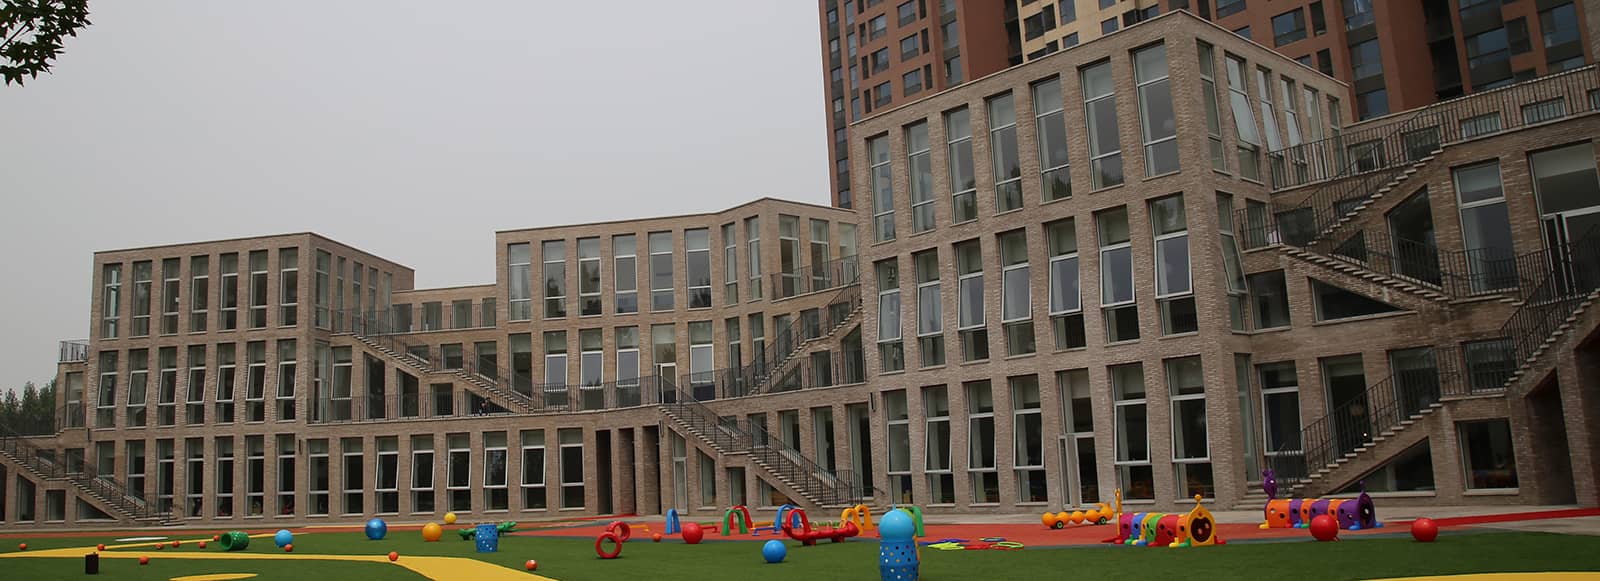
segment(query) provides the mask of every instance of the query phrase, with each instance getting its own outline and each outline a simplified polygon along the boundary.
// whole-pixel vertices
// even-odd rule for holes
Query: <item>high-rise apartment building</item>
[[[1594,62],[1600,11],[1579,0],[1428,0],[1397,2],[1368,0],[998,0],[992,3],[944,0],[941,5],[968,19],[957,26],[972,35],[960,38],[962,50],[985,58],[966,58],[969,80],[1109,34],[1170,11],[1186,10],[1350,85],[1353,96],[1346,104],[1351,119],[1368,119]],[[886,104],[898,103],[907,86],[901,60],[902,51],[866,52],[866,58],[896,72],[863,83],[834,69],[852,59],[830,59],[839,45],[855,51],[848,34],[834,46],[828,10],[863,9],[860,2],[841,4],[823,0],[824,46],[829,48],[830,146],[835,204],[851,206],[847,154],[839,147],[849,133],[848,125],[882,107],[855,108],[853,98],[869,89]],[[962,76],[946,76],[939,85],[921,85],[939,90],[958,83]],[[879,3],[867,11],[891,11],[886,21],[897,24],[892,8]]]

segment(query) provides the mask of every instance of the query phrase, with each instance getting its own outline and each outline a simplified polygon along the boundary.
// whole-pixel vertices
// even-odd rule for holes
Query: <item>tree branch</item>
[[[3,51],[6,47],[10,45],[15,38],[24,32],[33,30],[33,24],[28,23],[14,31],[12,35],[3,42],[0,42],[0,51]]]

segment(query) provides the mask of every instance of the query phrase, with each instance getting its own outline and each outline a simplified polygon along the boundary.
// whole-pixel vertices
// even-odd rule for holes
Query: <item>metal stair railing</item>
[[[760,362],[746,367],[742,378],[748,388],[747,394],[754,395],[769,391],[772,383],[789,371],[788,364],[793,361],[805,359],[802,355],[810,342],[833,336],[848,327],[848,322],[858,315],[862,305],[860,284],[848,285],[829,300],[826,307],[818,309],[818,319],[814,325],[802,315],[789,328],[777,330]]]
[[[57,459],[52,451],[41,449],[26,440],[26,436],[21,435],[6,426],[0,425],[0,450],[39,474],[48,480],[63,479],[70,481],[85,491],[93,494],[134,520],[167,519],[171,513],[156,511],[143,500],[129,494],[126,485],[111,476],[99,474],[90,466],[85,464],[74,469]]]
[[[825,290],[857,282],[859,278],[859,259],[853,255],[839,258],[820,264],[799,266],[794,272],[778,272],[770,275],[771,285],[771,294],[773,301]]]
[[[1541,347],[1600,285],[1600,227],[1593,227],[1575,242],[1557,246],[1549,251],[1550,263],[1544,280],[1535,285],[1501,329],[1501,334],[1512,341],[1517,365],[1526,365],[1538,354]]]
[[[1281,482],[1291,483],[1305,480],[1348,454],[1376,443],[1379,435],[1397,430],[1407,420],[1444,398],[1472,393],[1471,387],[1460,370],[1453,349],[1437,349],[1433,351],[1434,367],[1400,371],[1368,387],[1362,394],[1334,404],[1326,414],[1301,428],[1297,441],[1286,441],[1266,455],[1267,464]]]

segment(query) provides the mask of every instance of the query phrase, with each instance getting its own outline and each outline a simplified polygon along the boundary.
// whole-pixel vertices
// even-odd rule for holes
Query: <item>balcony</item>
[[[83,362],[87,361],[89,349],[89,342],[86,338],[82,340],[65,340],[59,342],[59,363],[70,363]]]

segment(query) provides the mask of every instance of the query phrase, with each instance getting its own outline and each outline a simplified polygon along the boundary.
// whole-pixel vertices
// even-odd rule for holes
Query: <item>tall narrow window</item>
[[[190,262],[191,302],[189,330],[192,333],[202,333],[208,331],[209,299],[209,256],[192,256]]]
[[[544,355],[544,372],[543,393],[546,406],[555,409],[563,409],[567,404],[568,366],[568,351],[565,331],[545,331],[543,335]]]
[[[1133,52],[1133,59],[1137,86],[1147,177],[1179,171],[1179,151],[1176,133],[1176,122],[1170,83],[1168,77],[1167,53],[1164,45],[1156,45]]]
[[[310,506],[306,514],[312,515],[328,515],[330,508],[330,458],[328,446],[328,440],[324,439],[306,440],[309,459],[309,469],[307,474]]]
[[[543,241],[541,245],[542,265],[542,282],[544,302],[543,318],[564,318],[567,313],[566,264],[565,241],[561,240]]]
[[[604,408],[604,403],[602,387],[604,382],[603,361],[604,361],[603,330],[598,328],[579,330],[580,355],[579,360],[579,372],[581,396],[581,409],[589,410]]]
[[[306,514],[303,510],[297,511],[295,500],[296,480],[297,482],[296,461],[297,452],[295,435],[289,434],[279,434],[275,440],[275,448],[277,452],[277,461],[278,489],[277,502],[278,514]]]
[[[1026,235],[1023,229],[998,234],[1002,272],[1002,301],[1001,310],[1008,355],[1013,356],[1035,353],[1036,347],[1032,315],[1030,273]]]
[[[189,425],[197,425],[205,422],[204,405],[204,396],[207,372],[206,353],[207,349],[205,345],[190,345],[187,350],[187,360],[189,367],[185,396],[185,423]]]
[[[1220,127],[1220,116],[1214,70],[1215,66],[1215,55],[1213,46],[1200,41],[1198,48],[1202,98],[1206,114],[1208,145],[1213,169],[1224,172],[1228,169],[1225,150]]]
[[[650,232],[648,236],[651,295],[651,311],[669,311],[675,309],[675,294],[673,288],[673,255],[674,245],[671,232]]]
[[[470,435],[463,433],[447,434],[447,490],[449,510],[456,511],[468,511],[472,510],[471,469],[471,456]]]
[[[751,300],[758,300],[762,298],[763,293],[762,289],[763,285],[761,280],[762,274],[760,244],[760,225],[759,216],[745,219],[745,228],[747,244],[747,259],[750,282],[749,289]]]
[[[236,253],[226,253],[219,256],[219,264],[218,275],[220,279],[219,298],[219,306],[220,328],[225,331],[234,330],[238,327],[239,282],[238,257]]]
[[[1144,376],[1141,364],[1134,363],[1109,367],[1115,416],[1115,465],[1117,469],[1118,484],[1127,499],[1149,500],[1154,498],[1153,472],[1150,462],[1146,398]]]
[[[278,370],[277,374],[278,384],[276,394],[276,420],[281,421],[293,421],[296,417],[297,346],[295,339],[280,339],[277,343],[277,352]]]
[[[341,439],[342,481],[341,489],[342,495],[341,514],[360,514],[365,511],[364,500],[364,447],[362,439],[358,437]]]
[[[1277,120],[1274,95],[1271,82],[1272,74],[1269,70],[1258,67],[1255,72],[1257,96],[1260,102],[1262,127],[1267,146],[1274,185],[1280,186],[1289,184],[1283,163],[1283,153],[1284,145]]]
[[[265,495],[265,441],[264,436],[259,435],[245,436],[246,468],[245,472],[246,488],[246,516],[263,516],[265,511],[264,501]]]
[[[581,429],[558,429],[561,482],[561,508],[580,508],[585,506],[585,470],[583,433]]]
[[[907,172],[909,183],[912,217],[912,233],[933,229],[935,222],[934,201],[932,179],[932,166],[927,121],[920,121],[904,128],[907,157]]]
[[[431,513],[435,511],[436,493],[434,489],[435,469],[434,438],[433,434],[412,436],[410,440],[411,456],[411,477],[410,481],[411,497],[411,509],[413,513]]]
[[[892,258],[874,264],[878,291],[878,342],[881,372],[899,371],[904,369],[904,354],[901,328],[901,297],[898,276],[898,259]]]
[[[986,323],[983,268],[980,240],[975,239],[954,244],[958,277],[958,327],[964,362],[989,359],[989,344]]]
[[[841,278],[832,270],[834,266],[831,262],[831,242],[830,223],[825,220],[811,219],[809,238],[811,269],[810,273],[811,279],[810,290],[814,291],[829,288],[835,285],[845,284],[845,280]]]
[[[1463,241],[1473,292],[1485,292],[1518,285],[1511,229],[1498,160],[1453,170],[1460,211]]]
[[[891,158],[887,136],[880,136],[868,140],[867,145],[870,167],[870,178],[872,185],[874,225],[874,241],[882,242],[895,239],[895,203],[893,199],[892,172],[890,165]]]
[[[1017,502],[1044,502],[1048,500],[1048,483],[1045,469],[1043,423],[1038,377],[1033,374],[1008,378],[1012,399],[1014,447],[1013,465],[1015,470],[1018,490]]]
[[[988,99],[987,106],[990,135],[989,145],[991,150],[995,184],[996,212],[1003,212],[1020,208],[1022,204],[1020,158],[1019,159],[1015,109],[1012,94],[1009,93]]]
[[[988,380],[965,383],[968,424],[967,436],[969,451],[968,463],[972,502],[976,504],[995,503],[999,501],[999,488],[995,447],[996,441],[995,424],[991,385]]]
[[[531,246],[526,242],[507,245],[507,269],[509,321],[525,321],[531,319]],[[371,306],[377,309],[377,304]]]
[[[141,337],[150,335],[150,326],[152,291],[152,263],[147,260],[133,263],[133,282],[132,329],[130,335],[134,337]]]
[[[1181,194],[1154,200],[1149,203],[1151,223],[1156,255],[1155,266],[1156,297],[1159,304],[1164,335],[1196,332],[1198,327],[1190,263],[1190,252],[1183,198]]]
[[[1289,150],[1290,161],[1293,171],[1290,183],[1304,183],[1310,180],[1309,169],[1303,148],[1299,147],[1304,143],[1302,136],[1302,130],[1296,104],[1297,91],[1295,82],[1288,78],[1279,76],[1279,84],[1284,121],[1287,140],[1286,145]]]
[[[951,504],[955,502],[951,457],[951,439],[949,406],[947,388],[943,386],[923,388],[924,417],[926,424],[926,456],[925,471],[928,482],[930,500],[931,504]]]
[[[738,284],[739,276],[737,254],[738,244],[735,224],[730,223],[721,226],[721,234],[724,245],[724,261],[722,267],[724,274],[724,304],[730,306],[737,305],[739,301]]]
[[[214,419],[215,423],[234,423],[235,409],[234,401],[236,392],[237,369],[236,364],[236,345],[231,343],[217,344],[216,352],[217,380],[215,402],[216,415]]]
[[[1041,199],[1045,202],[1072,197],[1068,151],[1068,140],[1064,117],[1064,105],[1059,76],[1033,84],[1031,88],[1032,92],[1041,179]]]
[[[399,512],[398,480],[399,476],[399,445],[397,436],[376,437],[377,456],[375,467],[374,488],[377,498],[376,512],[380,514],[395,514]]]
[[[1055,374],[1059,400],[1062,408],[1061,432],[1066,437],[1063,462],[1064,480],[1069,489],[1065,502],[1078,505],[1099,502],[1100,498],[1095,439],[1095,407],[1092,400],[1088,369],[1060,370]],[[1071,494],[1074,489],[1078,494]]]
[[[173,426],[176,422],[176,407],[178,376],[177,361],[177,349],[173,347],[164,347],[159,349],[158,354],[159,373],[158,378],[158,426]]]
[[[298,325],[298,248],[284,248],[279,250],[280,286],[280,307],[279,326],[286,327]]]
[[[161,304],[162,308],[161,335],[167,335],[177,334],[179,323],[181,271],[181,259],[175,258],[163,259],[162,266],[162,274],[163,280]]]
[[[580,316],[592,316],[602,314],[601,282],[601,262],[600,237],[578,238],[578,261]]]
[[[1244,60],[1227,54],[1226,61],[1230,108],[1234,119],[1238,143],[1238,158],[1241,178],[1260,181],[1259,154],[1261,143],[1253,109],[1250,104],[1247,91]]]
[[[638,313],[637,258],[637,247],[635,234],[616,235],[612,239],[612,251],[614,258],[614,276],[615,314]]]
[[[149,363],[149,349],[129,349],[128,354],[129,374],[126,419],[127,427],[142,427],[147,425],[148,377]],[[114,383],[108,391],[104,376],[102,379],[102,403],[108,395],[114,398]]]
[[[114,351],[101,351],[99,355],[98,371],[100,373],[96,392],[96,417],[94,428],[110,428],[115,426],[115,417],[118,352]],[[130,359],[131,354],[139,350],[130,350]],[[131,392],[129,396],[131,404],[132,398]]]
[[[1106,330],[1106,340],[1112,343],[1139,339],[1140,333],[1135,292],[1131,240],[1126,207],[1120,207],[1100,212],[1096,217],[1100,251],[1103,317]]]
[[[1301,425],[1299,393],[1295,362],[1287,361],[1256,366],[1261,389],[1264,438],[1264,453],[1270,465],[1276,468],[1279,477],[1297,478],[1305,475],[1301,439]]]
[[[328,312],[331,295],[331,284],[330,273],[332,258],[331,254],[320,250],[315,252],[314,275],[314,325],[320,329],[331,329]]]
[[[495,431],[482,433],[484,451],[483,462],[484,467],[483,486],[483,493],[487,511],[503,511],[508,509],[509,499],[507,487],[508,453],[506,432]]]
[[[1242,267],[1242,260],[1235,232],[1232,195],[1218,192],[1216,196],[1216,200],[1219,223],[1219,231],[1223,262],[1223,273],[1227,295],[1231,328],[1236,331],[1244,331],[1248,329],[1247,287]]]
[[[1077,238],[1074,220],[1069,218],[1045,224],[1045,235],[1050,258],[1049,269],[1049,306],[1055,345],[1055,349],[1072,349],[1087,346],[1082,309]]]
[[[890,497],[892,502],[913,503],[911,475],[911,455],[907,396],[905,390],[895,390],[883,393],[887,431],[888,468],[887,472],[890,484]]]
[[[522,476],[521,482],[522,498],[522,509],[527,510],[542,510],[547,508],[548,500],[545,483],[546,463],[546,454],[544,430],[524,430],[520,432]]]
[[[725,332],[724,337],[727,359],[727,370],[739,370],[744,364],[742,344],[741,321],[739,317],[729,317],[724,320]],[[742,381],[742,375],[738,373],[730,373],[728,379],[734,384],[724,388],[732,391],[733,396],[745,395],[745,385]]]
[[[937,248],[913,254],[917,286],[917,329],[921,367],[930,367],[945,364],[940,267]]]
[[[249,328],[254,329],[261,329],[267,326],[267,304],[270,291],[268,284],[268,252],[263,250],[251,251],[248,256],[250,281]]]
[[[245,414],[245,421],[252,422],[260,422],[265,421],[265,392],[267,368],[266,360],[267,356],[267,343],[263,341],[252,341],[247,344],[246,353],[247,368],[246,373],[246,384],[244,398],[246,403]]]
[[[779,263],[780,283],[775,290],[776,298],[782,298],[794,296],[800,292],[800,283],[803,275],[799,266],[800,256],[799,217],[779,214]]]
[[[1093,190],[1120,185],[1124,181],[1118,121],[1111,63],[1103,62],[1080,69],[1081,85],[1083,91],[1090,159],[1090,171]]]
[[[689,385],[696,389],[696,400],[705,400],[714,399],[715,366],[713,329],[711,321],[691,321],[688,325],[690,359],[689,364]]]
[[[684,234],[685,238],[686,288],[688,300],[688,308],[709,308],[711,304],[711,259],[709,230],[704,228],[685,230]]]
[[[641,374],[639,350],[639,332],[637,326],[628,326],[615,328],[616,369],[615,376],[619,390],[623,388],[634,388],[638,386]],[[632,397],[637,397],[636,393]]]
[[[976,219],[976,189],[969,112],[965,107],[945,113],[944,118],[947,141],[947,160],[952,199],[952,223],[960,223]]]
[[[1197,495],[1210,498],[1215,496],[1209,453],[1204,377],[1201,358],[1194,356],[1165,361],[1171,407],[1173,464],[1178,491],[1187,499]]]
[[[532,335],[528,333],[510,334],[508,341],[510,352],[510,369],[511,381],[513,390],[524,395],[533,395],[533,358]]]
[[[651,361],[654,366],[655,374],[660,375],[665,390],[670,390],[662,396],[667,399],[674,395],[670,391],[677,381],[676,334],[674,324],[653,324],[650,329],[652,344],[652,354]]]
[[[101,338],[106,339],[114,339],[119,337],[122,273],[122,264],[105,264],[102,270],[102,315]]]

